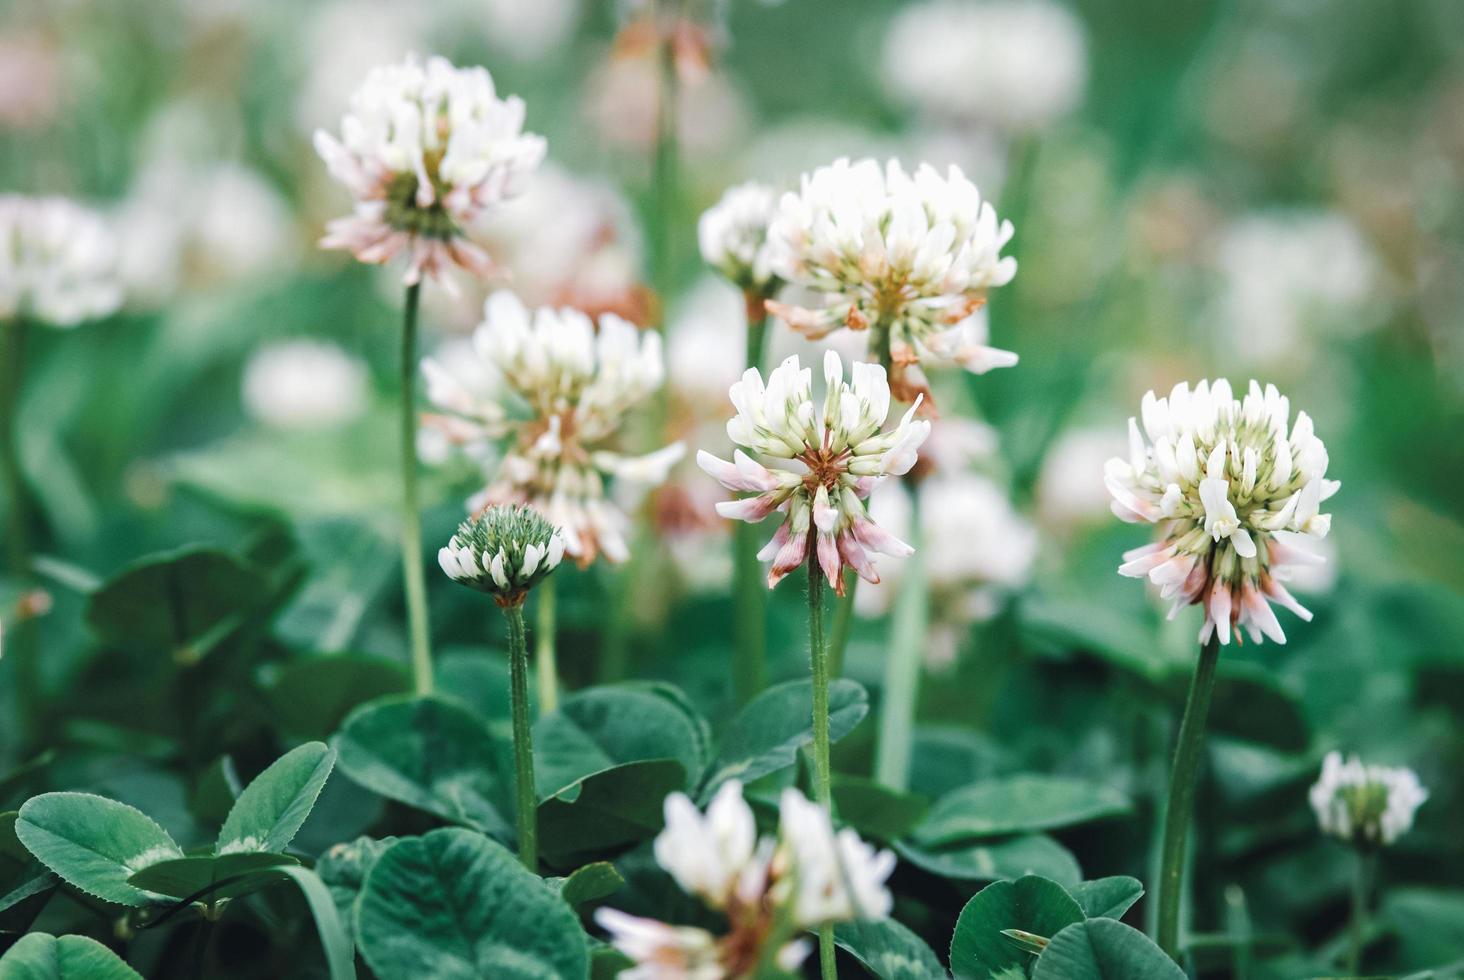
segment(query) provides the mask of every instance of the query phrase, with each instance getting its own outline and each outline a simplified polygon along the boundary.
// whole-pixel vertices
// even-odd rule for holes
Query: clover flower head
[[[803,176],[799,191],[784,194],[768,231],[771,270],[779,277],[823,297],[817,308],[770,302],[769,309],[811,339],[838,329],[870,330],[875,359],[891,363],[890,384],[896,397],[907,402],[928,391],[920,366],[922,358],[954,362],[977,374],[1016,363],[1015,355],[986,346],[983,324],[967,322],[985,303],[989,289],[1010,283],[1018,267],[1015,259],[1000,253],[1013,234],[1011,221],[999,221],[993,207],[954,165],[944,176],[925,163],[909,175],[899,161],[839,160]]]
[[[777,834],[758,838],[753,815],[736,780],[721,785],[704,816],[684,794],[672,794],[665,802],[666,826],[654,843],[656,859],[681,886],[727,918],[728,931],[720,937],[700,929],[688,929],[601,908],[595,919],[611,934],[611,942],[637,964],[623,976],[651,980],[684,980],[688,977],[718,979],[751,976],[769,943],[779,943],[773,957],[784,970],[794,971],[812,949],[808,941],[791,939],[797,932],[837,922],[888,917],[892,899],[884,884],[896,862],[890,851],[876,852],[850,828],[835,832],[826,811],[792,788],[784,791]]]
[[[684,451],[679,442],[642,456],[627,456],[608,448],[628,413],[661,387],[664,376],[660,335],[641,331],[614,314],[602,314],[597,323],[578,310],[541,308],[530,312],[512,292],[492,293],[485,305],[485,320],[474,334],[474,356],[499,373],[518,403],[507,405],[485,400],[436,360],[423,360],[428,399],[444,413],[427,419],[427,424],[445,433],[452,443],[468,446],[508,436],[509,445],[488,487],[470,503],[475,509],[492,504],[525,504],[540,510],[562,533],[567,554],[586,566],[601,554],[614,563],[628,558],[626,538],[628,519],[606,495],[606,479],[616,477],[646,485],[659,484]]]
[[[777,289],[777,280],[771,269],[767,241],[769,224],[776,210],[777,198],[772,188],[755,181],[730,187],[715,205],[702,214],[698,223],[698,240],[703,259],[715,270],[743,290],[761,296],[771,295]]]
[[[0,319],[21,316],[55,327],[66,328],[109,315],[121,305],[123,294],[118,275],[119,250],[110,228],[95,212],[64,198],[0,195]]]
[[[329,223],[322,247],[349,249],[360,262],[384,263],[403,253],[409,259],[404,281],[414,285],[425,275],[437,277],[453,264],[482,277],[493,269],[489,254],[472,238],[485,212],[521,191],[526,178],[545,157],[545,139],[523,131],[525,105],[518,97],[500,98],[486,68],[457,68],[444,58],[409,56],[403,63],[375,67],[352,97],[338,137],[318,129],[314,146],[335,178],[347,187],[356,202],[353,215]]]
[[[1290,422],[1290,402],[1273,387],[1252,382],[1243,400],[1235,398],[1227,380],[1177,385],[1165,399],[1148,392],[1142,400],[1142,434],[1138,420],[1129,420],[1129,458],[1112,457],[1104,468],[1113,513],[1124,521],[1153,523],[1162,527],[1162,540],[1126,553],[1120,574],[1150,579],[1172,603],[1171,618],[1185,604],[1203,604],[1206,616],[1199,640],[1206,643],[1215,632],[1223,645],[1243,626],[1255,643],[1265,637],[1284,644],[1286,637],[1269,602],[1276,602],[1309,621],[1312,615],[1282,585],[1292,567],[1321,560],[1303,546],[1307,538],[1321,539],[1329,532],[1331,516],[1320,512],[1320,504],[1334,494],[1341,484],[1325,478],[1329,456],[1305,411]]]
[[[1355,755],[1345,760],[1339,752],[1334,751],[1325,756],[1321,776],[1309,793],[1310,803],[1324,832],[1360,847],[1388,846],[1412,827],[1416,810],[1429,797],[1413,770],[1404,767],[1392,768],[1376,765],[1366,765]]]
[[[439,564],[449,577],[460,583],[493,596],[498,605],[507,607],[521,605],[528,592],[559,565],[565,553],[564,541],[556,528],[533,508],[518,506],[494,506],[461,524],[446,546],[439,550]]]
[[[888,476],[902,476],[915,464],[916,452],[930,433],[930,421],[915,418],[919,396],[894,429],[883,430],[890,408],[890,392],[882,366],[855,361],[850,382],[844,380],[844,365],[834,351],[824,352],[824,397],[822,403],[814,402],[811,370],[800,365],[796,353],[772,370],[765,386],[758,369],[750,367],[729,393],[738,412],[726,425],[733,443],[769,458],[771,469],[737,448],[730,462],[704,451],[697,453],[697,464],[729,490],[748,491],[754,495],[717,504],[717,514],[755,524],[776,510],[786,517],[758,558],[773,562],[767,578],[769,589],[809,558],[811,548],[830,585],[842,596],[844,589],[843,569],[850,566],[866,581],[879,582],[870,551],[902,559],[915,550],[871,521],[863,503],[876,483]]]

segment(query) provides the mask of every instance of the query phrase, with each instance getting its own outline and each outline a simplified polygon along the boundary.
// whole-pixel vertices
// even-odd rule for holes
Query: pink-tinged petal
[[[1282,584],[1273,578],[1266,580],[1265,591],[1266,595],[1273,599],[1278,603],[1292,612],[1304,621],[1310,622],[1314,615],[1298,601]]]
[[[1263,595],[1248,582],[1242,588],[1241,598],[1243,606],[1251,621],[1267,637],[1277,643],[1284,644],[1286,640],[1284,632],[1273,611]]]
[[[910,545],[902,541],[867,518],[861,517],[853,522],[850,529],[857,541],[867,549],[896,558],[903,558],[913,554],[915,549]]]
[[[744,485],[737,467],[732,463],[724,460],[704,450],[699,450],[696,456],[696,462],[699,468],[718,481],[722,486],[732,490],[739,490],[748,489]]]
[[[1110,475],[1105,475],[1105,485],[1113,499],[1112,508],[1116,516],[1129,523],[1141,521],[1156,523],[1162,516],[1162,511],[1159,506],[1138,496],[1134,491],[1125,486]]]
[[[1222,580],[1217,580],[1212,587],[1207,609],[1208,620],[1214,623],[1221,645],[1229,645],[1231,637],[1232,596],[1228,585]]]
[[[744,484],[743,489],[759,492],[774,490],[780,486],[780,480],[776,474],[750,457],[740,449],[735,449],[734,454],[734,463],[738,474]]]
[[[878,584],[880,580],[876,569],[868,554],[849,531],[845,530],[838,537],[837,541],[840,555],[846,564],[853,568],[860,577],[871,584]]]
[[[813,506],[813,520],[819,531],[828,534],[832,533],[838,520],[838,511],[830,504],[829,495],[825,487],[820,486],[815,495]]]
[[[810,535],[805,533],[795,535],[791,534],[774,559],[768,578],[769,589],[773,587],[788,574],[802,565],[807,556]]]
[[[718,514],[725,518],[754,523],[761,521],[778,508],[782,501],[782,495],[775,493],[767,493],[739,500],[717,502],[715,506]]]
[[[759,561],[772,561],[788,540],[790,533],[788,522],[784,521],[777,529],[773,537],[759,551],[756,556]]]
[[[1134,549],[1124,554],[1125,562],[1118,567],[1119,574],[1129,577],[1141,578],[1149,574],[1152,570],[1165,563],[1174,556],[1174,546],[1161,543],[1138,549]]]
[[[817,536],[817,555],[820,566],[826,578],[837,594],[842,596],[844,592],[843,578],[841,574],[841,563],[835,535],[820,532]]]

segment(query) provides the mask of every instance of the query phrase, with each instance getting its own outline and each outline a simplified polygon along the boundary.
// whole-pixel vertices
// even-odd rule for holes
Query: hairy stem
[[[538,685],[539,710],[542,715],[557,709],[559,689],[556,655],[556,579],[551,576],[540,583],[536,591],[538,599],[536,626],[535,651]]]
[[[534,780],[532,740],[527,677],[528,669],[527,641],[522,606],[516,605],[504,608],[509,628],[509,653],[511,673],[511,704],[513,743],[515,766],[516,826],[521,860],[530,871],[537,873],[536,793]]]
[[[829,687],[828,652],[825,644],[823,624],[823,601],[824,583],[821,570],[811,546],[807,562],[810,651],[812,678],[812,717],[816,796],[820,804],[832,815],[829,715]],[[819,954],[822,978],[832,980],[836,975],[832,925],[819,929]]]
[[[417,481],[415,380],[417,371],[417,317],[420,295],[420,282],[407,287],[404,309],[401,356],[400,463],[402,468],[403,502],[401,531],[403,569],[414,688],[418,694],[431,693],[433,677],[422,551]]]
[[[929,591],[922,550],[918,546],[914,554],[905,559],[901,569],[903,578],[892,617],[890,646],[886,666],[875,768],[875,780],[900,792],[907,788],[920,674],[928,633]],[[921,524],[916,495],[912,493],[912,541],[921,541]]]
[[[1177,960],[1179,951],[1179,925],[1188,829],[1192,817],[1204,728],[1211,701],[1219,655],[1218,637],[1213,635],[1201,648],[1192,679],[1182,720],[1170,779],[1168,801],[1165,812],[1158,899],[1157,942],[1164,951]]]
[[[1347,965],[1347,973],[1353,976],[1360,975],[1366,939],[1369,897],[1376,858],[1376,852],[1370,848],[1358,848],[1356,869],[1353,883],[1349,949]]]

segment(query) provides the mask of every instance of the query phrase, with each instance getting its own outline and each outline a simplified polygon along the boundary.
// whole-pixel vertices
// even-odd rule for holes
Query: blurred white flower
[[[751,182],[730,187],[717,203],[702,214],[698,223],[698,241],[704,261],[741,289],[764,297],[776,288],[769,258],[767,243],[768,227],[776,208],[776,195],[772,188],[763,184]]]
[[[508,273],[515,292],[530,305],[569,306],[594,316],[610,311],[639,324],[649,321],[651,301],[642,282],[643,243],[631,206],[610,181],[578,175],[550,163],[542,168],[520,196],[504,204],[484,233],[485,245]]]
[[[724,412],[727,390],[741,376],[745,357],[747,328],[743,301],[721,281],[709,275],[701,279],[678,300],[667,335],[669,379],[673,387],[693,408],[720,413]]]
[[[1016,260],[999,254],[1014,232],[1010,221],[999,222],[994,209],[956,166],[944,176],[924,164],[909,176],[895,159],[882,166],[870,158],[853,163],[844,158],[803,176],[800,191],[784,194],[768,234],[772,271],[785,280],[821,295],[823,304],[812,308],[771,302],[768,309],[813,339],[838,329],[870,330],[871,358],[890,365],[890,384],[896,398],[907,402],[930,392],[919,366],[922,357],[953,361],[976,373],[1015,364],[1016,355],[986,346],[984,327],[970,318],[985,304],[988,289],[1008,283],[1016,273]]]
[[[194,169],[175,160],[155,162],[143,171],[115,215],[129,247],[121,252],[119,267],[130,301],[154,305],[169,299],[183,284],[206,287],[259,275],[288,265],[299,250],[289,206],[268,182],[247,167],[225,162]]]
[[[242,395],[245,408],[250,416],[267,425],[284,430],[322,430],[338,427],[360,416],[365,410],[368,398],[368,374],[365,364],[332,343],[315,340],[301,339],[274,342],[262,347],[250,356],[243,370]]]
[[[1227,350],[1234,350],[1251,363],[1284,365],[1313,348],[1317,337],[1355,334],[1370,323],[1363,307],[1372,296],[1379,280],[1379,262],[1362,234],[1347,216],[1333,212],[1279,212],[1245,215],[1224,228],[1216,246],[1215,260],[1222,286],[1214,322]]]
[[[1007,493],[991,479],[967,472],[942,470],[915,485],[921,517],[920,547],[930,588],[930,621],[926,660],[933,669],[952,665],[972,624],[989,618],[1000,610],[1007,596],[1027,583],[1040,545],[1035,528],[1015,509]],[[877,488],[870,498],[871,517],[896,535],[912,535],[913,516],[908,494],[893,484]],[[878,586],[858,590],[855,610],[866,616],[882,615],[890,611],[904,575],[900,566],[893,566]]]
[[[1323,832],[1362,847],[1390,845],[1413,826],[1415,811],[1430,796],[1411,769],[1366,765],[1355,755],[1345,760],[1338,751],[1327,753],[1319,780],[1310,790],[1309,799]]]
[[[439,550],[438,559],[443,572],[457,582],[493,596],[500,608],[521,605],[529,591],[558,567],[565,553],[565,542],[559,531],[533,508],[522,506],[493,506],[461,524],[446,546]]]
[[[1091,522],[1111,513],[1109,505],[1111,498],[1104,483],[1103,468],[1107,460],[1126,451],[1126,444],[1122,434],[1106,425],[1067,429],[1053,442],[1045,455],[1037,482],[1036,493],[1038,511],[1045,521],[1061,526]]]
[[[1126,553],[1120,574],[1150,579],[1172,603],[1170,617],[1186,604],[1204,604],[1206,616],[1199,640],[1206,643],[1216,630],[1221,644],[1229,644],[1233,626],[1243,626],[1256,643],[1264,636],[1282,644],[1286,637],[1268,601],[1275,601],[1307,620],[1312,617],[1283,586],[1289,566],[1320,560],[1301,545],[1305,539],[1326,537],[1332,519],[1319,508],[1341,485],[1325,477],[1329,456],[1305,411],[1291,425],[1289,401],[1273,387],[1252,382],[1243,401],[1234,398],[1227,380],[1177,385],[1166,399],[1147,392],[1141,408],[1146,442],[1135,419],[1130,419],[1129,456],[1109,459],[1104,471],[1114,514],[1125,521],[1161,524],[1162,540]]]
[[[618,51],[591,72],[585,84],[584,113],[602,141],[613,148],[637,152],[649,151],[656,142],[661,98],[661,69],[656,49],[636,50],[627,55]],[[709,160],[735,145],[748,126],[750,111],[744,96],[723,73],[705,71],[690,77],[683,77],[677,88],[676,127],[680,149],[691,160]]]
[[[473,238],[485,213],[521,191],[528,176],[545,157],[545,139],[523,131],[525,105],[518,97],[500,98],[486,68],[456,68],[444,58],[431,57],[424,64],[410,56],[402,63],[374,68],[353,96],[338,138],[318,129],[314,145],[334,177],[348,188],[355,200],[354,215],[330,222],[322,247],[349,249],[362,262],[383,263],[403,253],[409,258],[404,283],[417,284],[423,275],[440,276],[453,264],[482,277],[492,270],[491,258]]]
[[[479,28],[495,50],[515,60],[529,62],[551,54],[569,40],[578,24],[581,16],[581,0],[487,0],[480,4],[469,4],[470,8],[487,26]]]
[[[0,319],[21,316],[56,327],[69,327],[113,313],[122,303],[123,291],[117,276],[118,245],[108,224],[94,212],[65,198],[0,195]]]
[[[1087,76],[1086,40],[1082,24],[1068,8],[1050,0],[926,0],[900,8],[885,35],[883,70],[892,95],[931,114],[954,121],[979,123],[1017,132],[1043,128],[1074,109],[1082,99]]]
[[[637,964],[622,976],[658,980],[684,980],[689,977],[719,980],[753,976],[769,943],[777,944],[775,958],[783,970],[794,971],[812,948],[807,941],[793,938],[802,931],[838,922],[888,917],[892,901],[885,884],[897,860],[890,851],[875,851],[850,828],[835,832],[827,812],[791,787],[783,792],[777,836],[758,839],[752,811],[743,799],[741,784],[734,780],[720,787],[704,817],[684,794],[671,794],[665,802],[666,826],[653,845],[658,862],[687,890],[724,915],[729,930],[720,937],[698,929],[681,928],[603,908],[597,911],[595,920],[611,934],[611,942]]]
[[[541,511],[564,535],[567,553],[586,566],[601,554],[614,563],[628,558],[627,518],[605,494],[605,479],[616,477],[648,485],[660,483],[684,450],[679,442],[644,456],[631,457],[603,448],[618,432],[626,414],[661,386],[664,376],[659,333],[641,331],[614,314],[603,315],[597,324],[578,310],[542,308],[530,312],[514,294],[500,291],[487,298],[483,321],[474,336],[474,353],[484,366],[491,366],[531,412],[527,419],[511,418],[503,406],[462,383],[462,371],[452,372],[432,357],[422,361],[429,400],[443,412],[424,418],[425,425],[442,428],[456,444],[469,446],[510,435],[513,439],[488,488],[470,503],[474,510],[491,504],[524,503]]]
[[[352,90],[375,66],[400,62],[415,51],[431,49],[427,38],[436,9],[399,3],[394,0],[323,0],[300,9],[304,22],[299,27],[299,63],[295,70],[302,76],[295,116],[301,132],[308,134],[340,117],[341,93]]]
[[[891,393],[881,366],[859,362],[852,364],[852,381],[846,382],[840,357],[830,349],[824,359],[825,394],[821,407],[813,399],[810,369],[804,369],[795,355],[770,373],[766,386],[758,370],[750,368],[728,393],[738,413],[726,424],[731,442],[773,460],[776,468],[770,469],[738,449],[730,463],[702,450],[696,462],[727,489],[753,493],[750,497],[717,504],[721,516],[756,524],[775,511],[786,515],[770,543],[758,554],[761,560],[771,560],[770,588],[806,560],[816,560],[835,592],[844,594],[842,568],[851,567],[866,581],[879,582],[870,551],[903,558],[913,549],[872,522],[863,503],[878,480],[908,472],[930,430],[929,421],[913,419],[919,398],[893,430],[882,431],[889,412]]]

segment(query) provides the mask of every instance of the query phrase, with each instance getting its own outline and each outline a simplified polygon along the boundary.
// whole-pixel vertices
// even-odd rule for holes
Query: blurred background
[[[95,640],[78,614],[84,589],[142,555],[202,540],[241,552],[287,538],[303,578],[264,644],[228,669],[246,692],[217,708],[220,744],[260,742],[271,675],[301,651],[345,651],[405,662],[395,541],[394,402],[401,269],[371,269],[313,244],[349,201],[310,148],[313,130],[334,128],[368,69],[413,51],[489,67],[501,92],[522,95],[551,161],[491,229],[505,281],[528,301],[614,311],[667,334],[673,435],[724,454],[725,391],[743,356],[742,300],[699,262],[694,222],[728,184],[752,178],[789,188],[801,172],[845,154],[959,165],[1015,224],[1019,276],[990,305],[992,342],[1020,354],[1020,366],[982,377],[940,376],[946,417],[933,440],[952,461],[928,545],[936,601],[914,781],[930,794],[980,774],[1029,769],[1097,775],[1147,801],[1161,785],[1199,618],[1162,623],[1154,597],[1115,573],[1120,553],[1148,536],[1111,518],[1101,476],[1144,392],[1210,376],[1275,383],[1315,420],[1343,489],[1333,501],[1332,561],[1296,589],[1317,621],[1283,618],[1291,643],[1227,650],[1201,811],[1196,918],[1200,931],[1253,936],[1262,976],[1303,976],[1337,938],[1351,867],[1318,834],[1304,794],[1329,748],[1416,768],[1433,795],[1385,865],[1380,968],[1408,971],[1464,955],[1464,786],[1464,275],[1464,5],[1454,0],[1074,0],[733,0],[682,5],[668,52],[640,5],[589,0],[335,0],[306,4],[269,0],[13,0],[0,18],[0,191],[75,196],[105,212],[123,244],[125,310],[101,323],[35,333],[22,402],[23,463],[38,506],[44,593],[4,585],[1,616],[42,613],[46,743],[86,747],[91,776],[124,801],[183,794],[146,750],[158,724],[145,706],[174,665],[138,664]],[[643,528],[635,575],[596,567],[562,576],[562,668],[570,685],[631,675],[673,679],[716,718],[729,711],[730,533],[710,510],[721,491],[690,465],[636,506]],[[446,540],[482,475],[424,438],[426,541]],[[1065,838],[1087,874],[1146,873],[1149,809],[1135,820]],[[425,349],[449,362],[478,321],[484,288],[464,281],[458,297],[431,285],[424,292]],[[498,641],[474,596],[430,582],[435,634],[451,649]],[[863,591],[846,672],[879,694],[888,587]],[[800,594],[791,587],[774,595],[771,648],[777,677],[802,673]],[[0,761],[8,772],[30,739],[10,709],[0,721]],[[872,724],[839,745],[840,767],[868,765]],[[656,155],[661,100],[675,104],[672,155]],[[901,917],[932,936],[950,935],[943,908]],[[772,356],[804,348],[776,326]],[[903,498],[877,504],[896,525]]]

